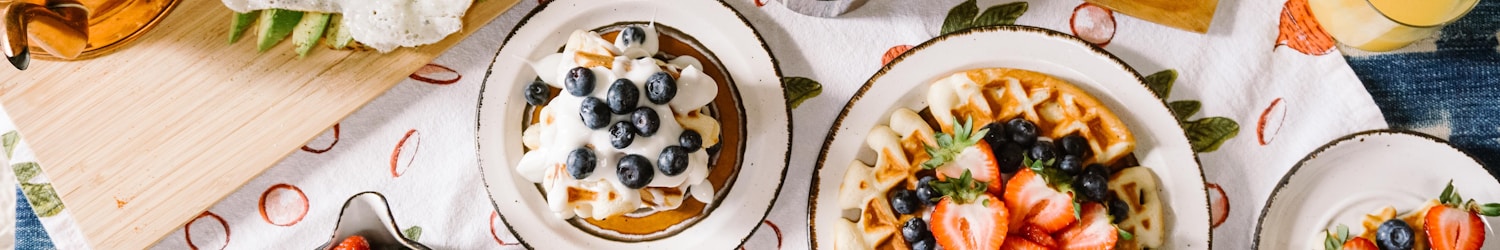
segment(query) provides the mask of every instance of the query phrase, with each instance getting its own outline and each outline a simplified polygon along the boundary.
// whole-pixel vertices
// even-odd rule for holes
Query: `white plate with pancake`
[[[1393,206],[1401,214],[1417,209],[1426,201],[1437,198],[1450,181],[1462,196],[1483,203],[1500,202],[1500,184],[1488,168],[1442,139],[1419,133],[1395,130],[1375,130],[1357,133],[1334,140],[1309,154],[1283,177],[1269,198],[1257,223],[1255,249],[1311,249],[1324,243],[1318,232],[1335,228],[1340,224],[1348,226],[1352,235],[1365,231],[1360,221],[1364,215],[1384,206]],[[1486,250],[1500,248],[1500,236],[1496,236],[1493,227],[1500,219],[1495,217],[1483,217],[1489,229],[1484,245]]]
[[[539,6],[524,18],[499,50],[486,78],[479,103],[477,142],[479,164],[490,196],[504,225],[529,249],[596,249],[693,248],[726,249],[737,247],[756,230],[769,211],[780,189],[789,158],[791,122],[780,80],[779,68],[760,35],[733,9],[719,1],[679,0],[668,1],[622,0],[618,1],[552,0]],[[540,187],[517,173],[515,167],[523,156],[522,133],[533,110],[522,97],[522,89],[538,76],[527,63],[560,51],[574,30],[592,30],[611,37],[624,25],[655,25],[664,39],[662,51],[674,54],[665,41],[670,40],[681,44],[678,49],[700,53],[707,74],[719,81],[719,92],[710,108],[723,126],[723,145],[714,156],[709,180],[717,180],[712,202],[695,207],[685,204],[677,209],[664,212],[638,211],[601,220],[560,219],[550,208]],[[614,173],[614,166],[600,166],[596,172]]]
[[[824,145],[815,170],[809,204],[811,242],[813,249],[835,249],[836,220],[846,220],[838,207],[840,186],[851,161],[874,162],[875,153],[864,145],[872,127],[884,124],[897,108],[921,110],[927,107],[927,90],[934,81],[957,72],[982,68],[1013,68],[1040,72],[1071,83],[1091,95],[1116,114],[1137,139],[1134,154],[1141,166],[1149,167],[1160,179],[1160,197],[1167,205],[1165,249],[1208,249],[1211,238],[1208,199],[1202,172],[1183,130],[1163,102],[1147,89],[1140,74],[1103,50],[1075,37],[1055,31],[1025,26],[995,26],[966,30],[940,36],[915,47],[893,60],[867,81],[844,108]]]

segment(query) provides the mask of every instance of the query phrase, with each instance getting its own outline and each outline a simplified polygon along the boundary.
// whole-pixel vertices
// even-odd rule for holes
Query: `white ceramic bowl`
[[[858,91],[839,116],[818,160],[809,203],[813,248],[832,249],[835,231],[833,221],[843,219],[836,206],[839,186],[850,162],[857,159],[873,163],[874,153],[864,146],[868,131],[876,125],[885,123],[892,112],[900,107],[918,110],[925,108],[927,86],[935,80],[963,70],[996,67],[1019,68],[1048,74],[1070,82],[1091,94],[1118,115],[1138,139],[1135,154],[1142,166],[1149,167],[1161,180],[1161,198],[1169,205],[1167,249],[1209,249],[1211,237],[1209,209],[1203,175],[1182,129],[1164,103],[1146,88],[1140,75],[1118,59],[1099,48],[1069,35],[1045,29],[1025,26],[996,26],[966,30],[938,37],[915,47],[894,60],[877,73]]]
[[[740,245],[764,219],[780,190],[789,159],[791,122],[776,63],[758,33],[733,9],[719,1],[685,0],[658,1],[636,0],[597,1],[577,0],[553,0],[538,7],[523,19],[499,51],[484,84],[479,104],[477,146],[480,165],[490,196],[505,224],[528,248],[549,249],[576,249],[669,248],[695,247],[725,249]],[[583,229],[553,215],[537,186],[516,174],[514,167],[522,155],[521,137],[524,111],[527,105],[521,95],[522,88],[536,76],[526,62],[557,52],[574,29],[594,30],[624,23],[653,23],[674,29],[692,38],[715,58],[730,80],[732,95],[739,107],[717,107],[740,109],[741,130],[723,133],[739,133],[741,150],[721,154],[739,154],[738,171],[729,186],[716,191],[719,198],[697,222],[680,224],[682,230],[646,238],[621,238]],[[598,171],[612,174],[613,166]]]
[[[1312,249],[1324,240],[1318,233],[1341,224],[1349,227],[1351,234],[1363,232],[1361,221],[1362,216],[1384,206],[1394,206],[1401,214],[1416,209],[1428,200],[1437,198],[1450,180],[1463,197],[1485,203],[1500,202],[1500,184],[1483,165],[1441,139],[1419,133],[1391,130],[1373,130],[1354,134],[1337,139],[1315,150],[1287,172],[1271,194],[1257,224],[1255,249]],[[1500,237],[1494,234],[1493,225],[1500,222],[1500,218],[1484,217],[1490,230],[1484,244],[1486,249],[1500,249]]]

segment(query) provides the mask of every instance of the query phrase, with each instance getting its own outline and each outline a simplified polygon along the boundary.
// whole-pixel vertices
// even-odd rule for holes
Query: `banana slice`
[[[1118,244],[1121,249],[1133,249],[1158,248],[1164,243],[1166,222],[1164,216],[1164,208],[1159,196],[1159,184],[1153,172],[1145,167],[1132,167],[1123,169],[1113,175],[1109,181],[1109,189],[1129,206],[1129,216],[1116,226],[1134,234],[1134,241],[1122,241]]]

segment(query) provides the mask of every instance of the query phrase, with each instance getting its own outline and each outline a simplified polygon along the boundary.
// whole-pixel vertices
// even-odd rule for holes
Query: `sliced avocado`
[[[300,57],[305,57],[320,39],[327,28],[331,15],[326,13],[311,12],[304,15],[299,23],[294,29],[292,35],[292,40],[296,48],[295,50]]]
[[[289,35],[297,24],[300,22],[304,13],[299,11],[295,11],[278,9],[268,9],[262,11],[257,27],[258,35],[258,51],[263,52],[274,46]]]
[[[342,14],[335,14],[331,19],[330,31],[328,35],[327,42],[331,48],[341,50],[348,49],[353,39],[349,32],[342,24]]]
[[[260,14],[260,10],[257,10],[245,13],[235,13],[234,18],[232,21],[229,41],[231,44],[237,42],[255,21]]]

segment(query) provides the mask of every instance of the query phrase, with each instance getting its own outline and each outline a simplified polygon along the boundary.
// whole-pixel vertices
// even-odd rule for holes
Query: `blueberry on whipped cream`
[[[545,103],[523,133],[523,143],[528,150],[515,168],[521,176],[542,186],[550,209],[563,219],[578,217],[601,219],[647,208],[659,211],[675,209],[689,196],[704,203],[710,202],[714,193],[712,184],[708,181],[710,152],[704,148],[719,146],[720,122],[707,114],[707,107],[719,92],[717,82],[704,73],[700,59],[685,55],[661,55],[659,38],[654,26],[630,26],[624,28],[612,43],[595,32],[579,30],[571,34],[562,52],[549,55],[529,63],[543,83],[564,92],[544,101],[536,100],[541,92],[528,85],[524,92],[529,104]]]

